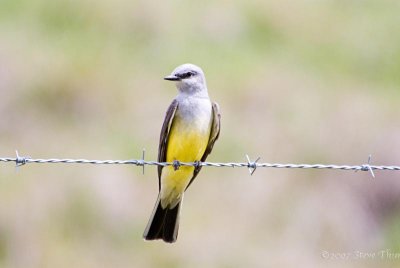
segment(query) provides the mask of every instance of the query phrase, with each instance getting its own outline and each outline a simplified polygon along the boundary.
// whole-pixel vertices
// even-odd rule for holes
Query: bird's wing
[[[209,141],[205,151],[201,159],[201,162],[204,162],[209,154],[210,154],[213,148],[215,142],[218,138],[220,133],[220,118],[221,118],[219,106],[216,102],[212,102],[212,124],[211,128]],[[201,166],[196,166],[191,180],[186,188],[187,189],[201,170]]]
[[[158,162],[166,162],[167,142],[168,142],[169,134],[175,113],[178,107],[178,102],[175,98],[168,108],[162,127],[160,135],[160,137],[158,155]],[[160,191],[161,187],[161,175],[163,166],[158,166],[159,189]]]

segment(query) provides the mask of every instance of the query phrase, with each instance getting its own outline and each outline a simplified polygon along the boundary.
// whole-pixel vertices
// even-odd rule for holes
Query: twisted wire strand
[[[400,171],[400,166],[396,166],[370,165],[369,163],[371,158],[369,157],[367,164],[357,165],[346,165],[324,164],[293,164],[289,163],[285,164],[277,163],[257,163],[259,158],[255,161],[250,161],[249,157],[246,155],[248,162],[228,162],[224,163],[218,162],[179,162],[181,161],[168,162],[148,161],[144,160],[144,152],[142,159],[118,160],[101,160],[73,159],[67,158],[61,159],[53,158],[47,159],[24,157],[19,156],[17,151],[17,156],[13,158],[8,157],[0,158],[0,162],[15,162],[18,167],[30,163],[51,163],[74,164],[127,164],[139,166],[162,166],[174,166],[175,169],[179,169],[180,166],[198,166],[221,167],[245,167],[249,169],[250,174],[253,174],[257,168],[284,168],[307,169],[329,169],[342,170],[365,171],[369,171],[374,178],[373,170]]]

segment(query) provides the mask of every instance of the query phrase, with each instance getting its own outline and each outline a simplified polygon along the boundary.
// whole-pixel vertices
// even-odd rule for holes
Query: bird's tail
[[[176,241],[178,233],[179,223],[179,216],[180,212],[181,200],[173,209],[167,208],[162,208],[160,200],[160,195],[158,198],[149,221],[143,235],[144,239],[147,240],[163,239],[165,242],[172,243]]]

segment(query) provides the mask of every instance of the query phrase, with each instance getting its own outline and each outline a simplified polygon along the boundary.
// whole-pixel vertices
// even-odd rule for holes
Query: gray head
[[[177,67],[170,75],[165,77],[164,80],[175,81],[177,87],[180,92],[190,93],[207,92],[205,77],[203,72],[201,68],[193,64],[184,64]]]

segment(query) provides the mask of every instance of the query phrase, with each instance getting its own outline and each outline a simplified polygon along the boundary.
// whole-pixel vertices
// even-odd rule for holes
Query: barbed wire
[[[368,162],[366,164],[356,165],[346,165],[324,164],[298,164],[262,163],[258,163],[260,156],[255,161],[251,161],[248,155],[246,155],[247,162],[227,162],[223,163],[213,162],[183,162],[177,161],[169,162],[147,161],[145,159],[145,150],[143,150],[142,157],[141,159],[120,160],[101,160],[73,159],[68,158],[60,159],[55,158],[45,159],[36,159],[25,156],[20,156],[16,150],[16,157],[6,157],[0,158],[0,162],[15,162],[17,168],[18,167],[31,163],[51,163],[74,164],[117,164],[142,166],[144,175],[144,167],[148,165],[153,166],[173,166],[175,170],[179,169],[182,166],[192,166],[196,167],[200,166],[221,167],[247,167],[251,176],[257,168],[284,168],[307,169],[325,169],[342,170],[365,171],[369,171],[372,177],[375,177],[374,170],[400,171],[400,166],[393,166],[371,165],[371,154],[368,158]]]

